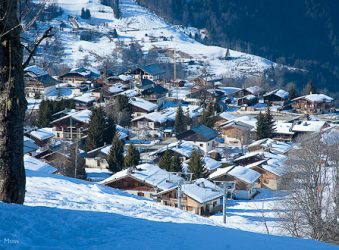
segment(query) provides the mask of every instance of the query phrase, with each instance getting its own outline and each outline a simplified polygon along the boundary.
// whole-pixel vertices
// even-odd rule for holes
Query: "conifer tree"
[[[113,173],[121,171],[124,167],[124,145],[117,135],[113,138],[112,145],[110,149],[109,154],[107,158],[107,162],[109,166],[109,168]]]
[[[268,107],[265,114],[262,114],[261,111],[257,117],[256,130],[256,135],[258,140],[268,138],[272,138],[275,128],[275,122],[271,113],[270,108],[271,107]]]
[[[124,161],[125,161],[125,165],[126,167],[130,167],[137,166],[139,164],[140,158],[140,154],[137,148],[132,144],[130,144],[128,148],[128,151]]]
[[[170,170],[172,161],[172,154],[170,150],[166,150],[162,156],[160,157],[159,164],[158,164],[160,168],[164,169],[168,171]]]
[[[182,172],[182,166],[181,161],[178,155],[179,154],[174,154],[172,157],[169,171],[172,172]]]
[[[86,149],[87,151],[92,150],[99,147],[104,146],[105,142],[107,144],[111,143],[116,131],[115,125],[112,119],[108,117],[102,108],[94,108],[92,111],[91,119],[88,125],[88,135],[86,141]]]
[[[186,128],[185,122],[185,118],[182,107],[181,108],[181,104],[177,109],[176,116],[174,124],[174,130],[176,134],[179,134],[185,132]]]
[[[308,81],[304,89],[304,94],[307,95],[312,94],[310,93],[314,94],[316,93],[316,89],[313,81],[311,80],[309,81]]]
[[[199,152],[196,148],[192,153],[188,165],[189,170],[193,175],[193,179],[203,178],[206,177],[206,173],[201,157],[202,157],[200,151]]]
[[[265,119],[265,115],[260,112],[258,116],[257,115],[256,130],[256,134],[257,140],[263,139],[266,138],[266,134],[265,130],[266,128]]]
[[[291,84],[288,89],[289,94],[288,99],[291,100],[296,99],[294,98],[298,97],[298,93],[296,89],[295,84]]]
[[[266,130],[265,128],[266,134],[266,138],[272,138],[273,136],[273,135],[275,128],[275,122],[271,113],[270,107],[268,106],[266,111],[265,118],[265,124]]]

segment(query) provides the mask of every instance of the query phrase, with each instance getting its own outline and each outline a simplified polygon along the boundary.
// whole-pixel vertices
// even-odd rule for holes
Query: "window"
[[[203,144],[199,144],[200,147],[203,147]]]
[[[138,192],[137,195],[143,197],[144,197],[144,193],[142,192]]]

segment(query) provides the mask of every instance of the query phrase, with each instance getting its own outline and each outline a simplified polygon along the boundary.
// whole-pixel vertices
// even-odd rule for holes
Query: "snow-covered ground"
[[[300,250],[321,249],[338,249],[335,246],[313,241],[258,234],[227,228],[212,220],[173,208],[163,206],[157,203],[133,196],[117,190],[91,183],[55,175],[50,175],[27,170],[27,190],[25,206],[4,204],[0,203],[0,249],[143,249],[262,249],[266,248],[277,249],[296,249]]]
[[[98,65],[102,58],[116,53],[115,50],[119,44],[129,44],[135,40],[142,46],[142,50],[146,53],[153,48],[163,49],[167,52],[166,56],[161,58],[162,61],[172,61],[173,51],[176,50],[176,57],[178,62],[188,62],[192,60],[199,61],[200,65],[187,65],[186,71],[199,75],[203,71],[228,78],[233,78],[251,76],[258,76],[266,69],[275,64],[268,60],[257,56],[230,50],[230,55],[236,59],[230,60],[224,60],[227,49],[215,46],[206,46],[190,38],[181,27],[171,25],[148,10],[136,4],[134,0],[120,0],[120,6],[122,14],[122,19],[115,19],[111,8],[100,4],[100,0],[77,0],[73,1],[59,0],[55,0],[65,11],[63,17],[53,20],[52,24],[58,26],[61,20],[69,24],[67,20],[67,15],[72,15],[77,17],[80,27],[98,32],[102,35],[98,40],[91,42],[79,40],[79,32],[73,32],[71,28],[66,28],[61,33],[61,38],[66,46],[64,61],[73,66],[74,66],[87,56],[92,66]],[[91,20],[82,20],[79,16],[82,8],[88,8],[91,12]],[[108,35],[113,29],[117,30],[119,37],[118,39],[113,39]]]
[[[279,228],[279,217],[278,213],[280,210],[285,197],[287,194],[283,192],[277,192],[271,191],[264,189],[260,189],[260,193],[252,200],[229,200],[227,203],[227,227],[237,228],[243,230],[262,233],[267,234],[282,235],[286,234],[280,226]],[[209,217],[213,220],[220,223],[223,221],[222,213],[220,213]]]

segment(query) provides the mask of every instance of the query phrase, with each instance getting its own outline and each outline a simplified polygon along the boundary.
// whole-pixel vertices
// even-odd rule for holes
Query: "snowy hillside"
[[[106,57],[117,53],[116,51],[117,45],[121,46],[123,44],[127,45],[135,41],[141,45],[142,49],[145,54],[152,48],[161,49],[164,54],[157,59],[163,62],[173,62],[173,51],[176,51],[176,59],[178,63],[186,63],[186,71],[191,75],[198,75],[202,72],[213,74],[227,78],[239,78],[247,76],[257,76],[265,70],[275,64],[268,60],[260,57],[234,51],[230,49],[230,55],[234,60],[225,60],[227,49],[215,46],[206,46],[188,37],[187,31],[181,27],[170,25],[160,18],[146,9],[138,5],[132,0],[120,0],[120,6],[122,14],[122,19],[115,19],[111,8],[100,4],[100,0],[76,0],[72,1],[60,0],[55,1],[64,9],[64,13],[62,17],[57,18],[50,23],[58,28],[61,22],[65,22],[68,26],[61,33],[61,38],[66,47],[64,61],[73,66],[80,62],[84,57],[88,58],[92,66],[96,66]],[[77,18],[77,24],[82,29],[95,31],[100,34],[100,38],[92,42],[84,41],[79,39],[79,33],[75,32],[68,18],[68,14]],[[82,8],[86,8],[90,10],[91,14],[91,20],[84,20],[79,17]],[[109,36],[113,29],[116,29],[119,36],[118,38],[113,38]],[[199,63],[194,64],[187,64],[193,60]]]
[[[251,233],[222,227],[208,219],[182,211],[129,195],[120,191],[87,182],[54,175],[48,175],[27,170],[27,193],[25,206],[0,204],[1,217],[0,244],[0,249],[27,249],[128,249],[188,249],[263,249],[269,244],[274,249],[296,249],[300,250],[321,249],[337,249],[336,247],[319,242]]]

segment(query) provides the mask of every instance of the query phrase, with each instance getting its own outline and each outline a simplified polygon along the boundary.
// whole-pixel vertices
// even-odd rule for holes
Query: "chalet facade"
[[[92,112],[89,110],[76,111],[72,110],[73,111],[65,112],[60,112],[54,115],[58,115],[61,117],[51,122],[51,125],[53,125],[53,132],[55,133],[56,137],[56,138],[70,140],[76,139],[80,139],[87,135],[87,124],[89,123]]]
[[[299,113],[312,114],[326,113],[333,112],[335,107],[334,104],[334,99],[326,95],[322,94],[310,94],[293,99],[293,103],[292,106],[295,111]]]
[[[201,215],[207,216],[222,211],[223,192],[218,186],[211,182],[205,179],[196,179],[193,183],[181,185],[182,195],[181,199],[182,209],[196,214]],[[178,207],[178,188],[173,189],[162,192],[158,195],[158,200],[164,205],[175,207]]]
[[[129,102],[131,105],[132,110],[134,117],[145,115],[154,111],[158,108],[158,105],[143,99],[138,97],[134,97],[130,98]]]
[[[285,104],[288,100],[289,94],[287,91],[281,89],[277,89],[275,90],[274,90],[265,94],[264,95],[264,102],[266,103],[270,103],[276,105],[281,105],[281,106]]]
[[[41,68],[36,65],[25,68],[24,73],[25,89],[25,93],[26,97],[36,98],[35,97],[41,98],[44,97],[47,93],[54,90],[56,85],[59,83],[57,80],[52,77],[45,71]]]
[[[200,125],[187,131],[181,134],[177,135],[177,139],[190,142],[197,146],[206,154],[211,150],[217,145],[216,140],[218,136],[218,132],[212,129],[207,127],[204,125]]]
[[[148,79],[153,81],[158,80],[163,80],[165,76],[165,72],[159,64],[150,64],[152,65],[148,65],[140,67],[130,72],[133,76],[134,74],[134,78],[137,79],[141,80],[144,79]]]
[[[155,165],[151,164],[142,164],[133,168],[129,168],[118,172],[105,180],[101,182],[101,184],[115,188],[123,190],[131,194],[136,195],[150,199],[157,199],[158,193],[167,190],[171,189],[176,188],[179,182],[184,180],[182,178],[174,174],[172,174],[162,169]]]

